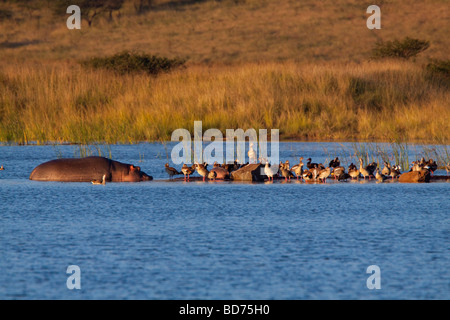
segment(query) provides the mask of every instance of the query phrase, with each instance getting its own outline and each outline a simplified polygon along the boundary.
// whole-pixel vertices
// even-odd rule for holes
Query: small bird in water
[[[3,166],[4,165],[0,166],[0,171],[1,171],[5,170]]]
[[[447,164],[445,168],[447,172],[447,176],[449,176],[450,168],[450,162],[448,163]]]
[[[102,180],[93,180],[90,182],[94,185],[105,185],[106,183],[106,174],[104,174],[102,178]]]
[[[168,163],[167,162],[165,165],[165,171],[169,174],[170,178],[171,179],[172,179],[174,175],[179,175],[182,173],[178,172],[175,168],[171,167],[170,168]]]

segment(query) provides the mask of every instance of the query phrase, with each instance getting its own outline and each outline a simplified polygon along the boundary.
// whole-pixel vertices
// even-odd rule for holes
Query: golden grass
[[[53,16],[49,7],[51,2],[41,0],[40,9],[34,11],[19,9],[13,2],[2,3],[2,8],[13,10],[15,19],[0,21],[0,43],[17,44],[14,48],[7,47],[0,50],[0,55],[8,59],[49,60],[83,59],[88,57],[109,55],[125,50],[134,50],[166,56],[186,58],[195,63],[217,63],[268,62],[292,60],[308,63],[319,61],[361,62],[367,59],[376,40],[387,40],[402,39],[407,36],[431,41],[431,47],[421,56],[447,60],[450,41],[448,34],[448,0],[384,0],[377,3],[381,9],[381,30],[368,30],[366,26],[366,9],[371,3],[354,0],[279,0],[242,0],[204,1],[176,7],[164,6],[166,2],[176,2],[176,0],[156,0],[157,8],[143,15],[135,15],[132,0],[126,0],[120,16],[115,13],[113,22],[108,22],[105,15],[95,19],[90,29],[84,20],[81,30],[67,30],[66,24],[67,15],[65,11]]]
[[[0,67],[0,84],[3,89],[0,93],[0,141],[24,143],[35,141],[43,143],[50,141],[87,143],[92,142],[129,142],[168,139],[175,128],[185,128],[193,132],[194,120],[203,120],[203,129],[218,128],[225,134],[225,129],[278,128],[283,139],[332,140],[425,141],[435,143],[448,143],[450,139],[450,118],[448,81],[430,76],[414,63],[386,61],[346,64],[306,65],[292,62],[280,63],[258,63],[233,66],[194,66],[155,78],[147,75],[121,76],[105,71],[86,70],[76,64],[67,63],[11,65]]]
[[[113,22],[108,22],[105,16],[95,19],[91,28],[83,21],[82,30],[67,30],[66,25],[67,14],[51,15],[50,2],[45,1],[35,10],[23,10],[13,1],[2,2],[2,9],[11,10],[15,17],[0,22],[0,141],[21,143],[57,141],[62,142],[132,142],[146,140],[169,139],[172,131],[179,128],[193,129],[193,120],[203,120],[203,129],[218,128],[224,132],[226,128],[279,128],[282,139],[337,140],[418,140],[436,143],[448,143],[450,139],[450,121],[448,79],[431,78],[421,67],[429,58],[448,59],[448,4],[446,0],[405,1],[393,0],[379,2],[382,14],[382,30],[367,30],[366,24],[368,4],[355,0],[296,1],[244,0],[204,1],[176,7],[166,6],[174,0],[156,0],[157,8],[143,15],[134,15],[132,2],[126,1],[120,17],[115,14]],[[189,59],[188,68],[156,78],[144,75],[119,76],[105,71],[86,70],[79,66],[77,60],[117,53],[124,50],[134,50],[159,55]],[[367,62],[370,51],[377,40],[402,39],[407,36],[430,41],[431,47],[412,62]]]

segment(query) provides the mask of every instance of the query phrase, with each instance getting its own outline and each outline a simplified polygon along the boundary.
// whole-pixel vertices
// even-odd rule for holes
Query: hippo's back
[[[78,182],[88,182],[97,179],[101,180],[102,176],[106,173],[106,179],[109,180],[111,176],[111,160],[101,157],[86,157],[88,158],[74,159],[59,159],[46,162],[36,167],[32,172],[29,180],[46,181]]]
[[[410,183],[416,183],[429,182],[430,180],[430,174],[428,170],[422,170],[418,171],[412,171],[404,173],[400,176],[398,180],[399,182]]]

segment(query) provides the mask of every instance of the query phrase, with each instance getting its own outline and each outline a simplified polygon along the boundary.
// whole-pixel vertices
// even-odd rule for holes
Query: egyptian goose
[[[303,157],[302,156],[299,160],[299,164],[293,166],[291,169],[295,174],[298,181],[298,178],[302,179],[303,169],[303,165],[304,165],[302,161]]]
[[[432,160],[434,159],[429,159],[428,163],[427,164],[431,173],[432,176],[434,173],[434,171],[436,171],[438,167],[436,161]]]
[[[389,163],[385,161],[384,163],[385,165],[381,172],[382,176],[383,175],[389,176],[390,175],[391,167]]]
[[[393,180],[394,179],[400,175],[401,173],[401,167],[396,165],[394,165],[391,169],[390,176],[391,176]]]
[[[370,173],[367,169],[363,167],[363,162],[362,158],[358,159],[360,160],[360,168],[359,170],[365,181],[366,176],[367,177],[369,177],[369,181],[371,179],[370,174]]]
[[[316,163],[311,163],[312,159],[310,158],[307,159],[307,163],[306,165],[308,169],[312,169],[318,166],[318,164]]]
[[[286,181],[291,179],[291,177],[294,177],[293,173],[289,170],[284,167],[281,170],[281,174],[284,178],[285,176],[285,181]]]
[[[419,163],[421,166],[421,167],[425,167],[428,163],[426,162],[424,157],[422,157]]]
[[[355,179],[358,179],[360,175],[360,173],[358,169],[357,170],[356,166],[353,166],[351,169],[350,167],[348,172],[349,176],[353,179],[351,180]]]
[[[411,170],[409,171],[418,171],[422,170],[423,167],[419,161],[414,161],[410,164],[412,164]]]
[[[94,185],[105,185],[106,183],[106,175],[105,173],[102,177],[102,180],[93,180],[90,182]]]
[[[203,181],[205,181],[205,178],[208,176],[209,172],[203,164],[196,164],[196,170],[199,174],[199,175],[203,177]]]
[[[388,178],[385,175],[381,174],[380,173],[378,167],[375,171],[375,178],[380,182],[382,182]]]
[[[340,166],[340,161],[338,157],[336,157],[336,158],[330,161],[329,166],[330,167],[335,168]]]
[[[175,169],[176,168],[171,167],[170,168],[168,163],[166,163],[165,166],[165,171],[169,174],[170,178],[171,179],[172,179],[174,175],[177,175],[182,174]]]
[[[335,166],[332,172],[332,176],[333,175],[335,180],[339,180],[339,176],[340,177],[345,174],[345,168],[342,166],[337,166],[336,168]]]
[[[208,177],[210,180],[214,180],[215,181],[217,176],[217,172],[215,171],[211,171],[208,173]]]
[[[321,170],[316,178],[320,181],[326,183],[326,179],[330,176],[331,172],[331,167],[328,167],[328,168]]]
[[[375,162],[373,162],[369,164],[364,168],[368,171],[369,175],[369,178],[374,175],[374,172],[378,166],[379,165]]]
[[[352,163],[351,163],[348,168],[348,171],[356,170],[357,168],[357,166]]]
[[[187,180],[189,180],[191,173],[192,175],[195,171],[195,165],[194,165],[191,167],[189,167],[185,164],[183,164],[183,166],[181,170],[184,175],[184,179],[186,182],[186,177],[187,175]]]
[[[313,175],[309,170],[305,170],[304,172],[303,170],[303,174],[302,176],[304,181],[311,181],[313,179]]]
[[[312,175],[314,180],[317,180],[317,178],[321,170],[324,170],[317,167],[315,167],[309,170],[310,171]]]

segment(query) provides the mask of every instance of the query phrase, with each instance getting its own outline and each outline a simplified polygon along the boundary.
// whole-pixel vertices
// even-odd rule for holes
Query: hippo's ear
[[[134,170],[134,166],[132,165],[130,165],[130,170]]]
[[[139,166],[137,167],[136,168],[137,171],[141,171],[141,169]]]

